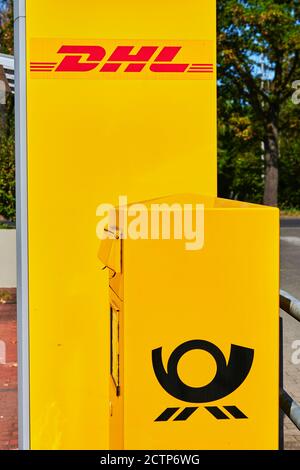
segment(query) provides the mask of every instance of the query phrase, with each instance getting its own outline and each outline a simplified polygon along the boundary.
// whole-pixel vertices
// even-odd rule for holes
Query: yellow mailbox
[[[111,328],[110,407],[110,449],[278,449],[279,334],[278,327],[279,218],[277,209],[211,197],[185,195],[164,198],[145,203],[146,217],[140,218],[139,223],[129,217],[126,224],[139,225],[140,236],[124,235],[120,221],[121,207],[117,213],[115,227],[109,228],[109,237],[101,242],[99,256],[109,272],[110,323]],[[171,234],[170,239],[153,239],[141,232],[141,224],[153,223],[153,212],[168,207],[175,211],[171,218],[175,227],[175,212],[192,207],[192,220],[195,228],[196,208],[203,207],[203,220],[199,227],[203,232],[198,246],[187,249],[187,240]],[[137,215],[136,207],[131,213]]]

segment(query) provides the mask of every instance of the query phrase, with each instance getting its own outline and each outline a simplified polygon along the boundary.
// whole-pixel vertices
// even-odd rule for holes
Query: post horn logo
[[[153,367],[157,380],[166,392],[176,399],[190,403],[208,403],[216,401],[226,397],[239,388],[247,377],[252,367],[254,356],[254,350],[244,347],[236,345],[231,345],[230,357],[227,364],[225,356],[219,348],[213,343],[203,340],[193,340],[184,343],[177,347],[172,353],[169,358],[167,366],[167,370],[165,370],[162,359],[162,347],[152,351],[152,361]],[[178,364],[181,358],[189,351],[200,350],[208,352],[215,360],[217,367],[216,375],[210,383],[204,386],[198,387],[192,387],[184,383],[178,375]],[[217,419],[229,419],[229,416],[216,406],[210,406],[205,408]],[[199,407],[190,407],[183,410],[180,414],[176,416],[175,421],[184,421],[190,417]],[[225,406],[224,408],[236,419],[245,419],[248,417],[235,406]],[[155,421],[168,421],[180,408],[168,408]]]

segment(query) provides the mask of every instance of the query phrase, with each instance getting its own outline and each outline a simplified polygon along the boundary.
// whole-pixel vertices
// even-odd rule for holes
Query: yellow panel
[[[119,398],[111,387],[111,448],[116,449],[121,443],[124,449],[219,449],[260,450],[277,449],[279,440],[279,310],[278,301],[279,279],[279,210],[272,208],[220,199],[187,195],[160,199],[158,203],[204,204],[204,248],[197,251],[186,251],[185,240],[124,240],[123,263],[124,301],[117,301],[124,317],[121,334],[120,362],[123,376]],[[187,349],[179,354],[178,373],[183,386],[172,373],[170,357],[174,350],[187,343]],[[155,421],[168,407],[178,410],[164,421]],[[186,408],[195,408],[187,420],[176,421],[177,416]],[[159,348],[161,348],[162,368],[168,371],[168,378],[154,371],[158,369]],[[116,296],[111,292],[112,301],[116,302]],[[151,352],[156,359],[152,363]]]
[[[147,80],[131,79],[105,80],[72,78],[54,79],[32,78],[29,62],[52,60],[51,45],[60,39],[72,41],[104,40],[109,42],[135,40],[139,46],[144,41],[157,40],[159,47],[181,41],[215,41],[215,1],[211,0],[113,0],[109,1],[93,0],[26,0],[27,71],[29,255],[30,407],[31,447],[35,449],[87,449],[108,447],[109,314],[106,275],[99,269],[97,254],[99,242],[95,236],[97,206],[102,203],[117,203],[119,194],[128,195],[129,201],[157,197],[180,192],[197,192],[216,195],[216,100],[215,51],[211,51],[214,73],[206,79],[163,79]],[[43,39],[44,57],[36,57],[33,44]],[[207,59],[200,54],[199,63]]]

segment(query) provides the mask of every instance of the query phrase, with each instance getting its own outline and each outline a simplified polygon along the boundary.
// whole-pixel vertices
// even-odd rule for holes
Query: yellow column
[[[112,0],[108,2],[96,0],[43,0],[26,0],[28,215],[30,390],[30,415],[31,445],[32,449],[88,449],[108,447],[108,388],[109,342],[107,286],[98,266],[97,253],[99,242],[96,236],[96,207],[102,203],[118,203],[118,195],[126,195],[132,201],[184,192],[216,195],[216,71],[215,54],[216,6],[214,0]],[[140,65],[141,69],[124,70],[131,64]],[[167,68],[171,65],[179,65],[173,69]]]

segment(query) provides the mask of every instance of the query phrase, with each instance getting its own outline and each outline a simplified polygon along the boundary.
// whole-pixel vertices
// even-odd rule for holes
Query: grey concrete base
[[[10,230],[0,229],[0,288],[9,288],[16,287],[16,231],[12,229]]]

